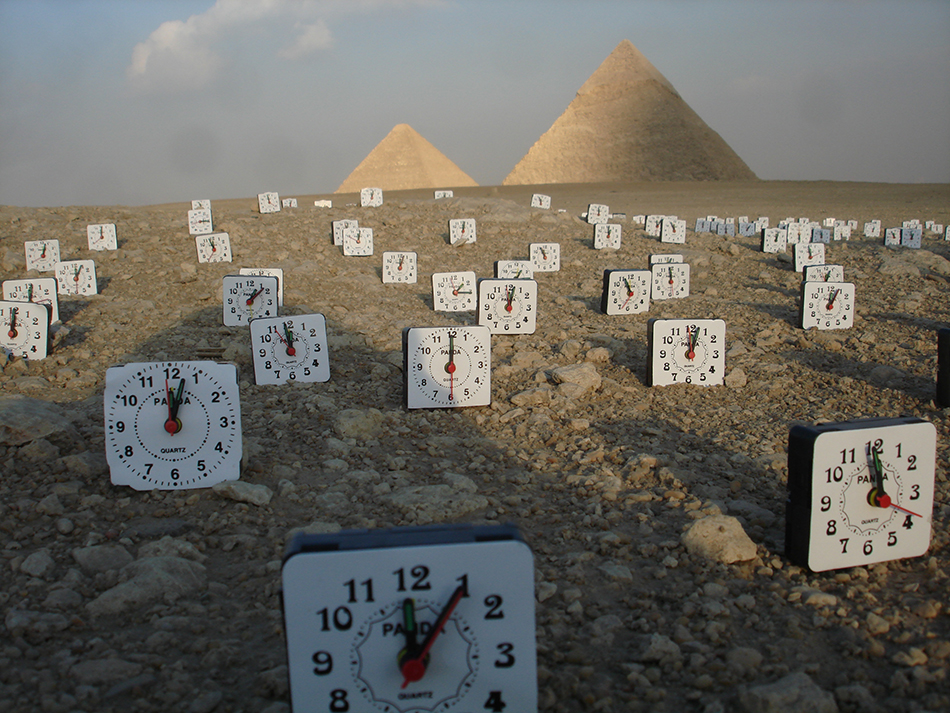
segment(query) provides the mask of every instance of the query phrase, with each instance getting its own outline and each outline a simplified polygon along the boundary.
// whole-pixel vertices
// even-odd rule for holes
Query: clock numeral
[[[485,615],[484,619],[500,619],[504,618],[504,613],[501,608],[503,600],[500,595],[493,594],[485,598],[484,605],[489,608]]]
[[[913,526],[913,521],[911,515],[907,515],[902,525],[906,529],[910,530]]]
[[[887,546],[891,547],[897,544],[897,537],[895,531],[889,531],[888,534]]]
[[[496,647],[500,652],[503,658],[495,661],[494,666],[498,668],[508,668],[514,665],[516,658],[510,653],[514,650],[514,645],[510,643],[499,643]]]
[[[128,457],[132,457],[134,452],[132,446],[129,445],[125,447],[124,452],[125,456]]]
[[[829,520],[827,524],[826,534],[830,536],[836,534],[837,531],[836,526],[836,520]]]
[[[200,472],[205,472],[206,468],[206,465],[204,460],[199,460],[196,465],[196,469]]]
[[[214,403],[220,403],[221,392],[215,391],[213,392],[212,393],[212,397],[211,402]]]
[[[910,500],[916,500],[920,498],[920,484],[913,484],[911,488],[912,493],[909,497]]]
[[[828,495],[821,498],[821,512],[828,512],[831,508],[831,499]]]
[[[833,469],[826,469],[827,483],[836,482],[840,482],[843,478],[843,470],[839,465]]]
[[[872,542],[869,540],[864,543],[863,548],[863,552],[866,556],[872,554],[873,548]]]
[[[849,538],[844,538],[840,540],[840,542],[842,546],[842,554],[846,554],[847,552],[847,547],[849,540]]]
[[[463,574],[455,580],[459,582],[463,589],[463,598],[469,596],[468,587],[468,578],[467,574]],[[467,389],[466,394],[467,396]]]
[[[349,592],[348,603],[358,603],[357,592],[357,585],[355,579],[352,579],[344,583],[344,586],[348,588]],[[365,596],[364,601],[369,602],[373,602],[373,586],[372,579],[367,579],[359,584],[365,589]]]
[[[220,424],[222,428],[227,428],[229,423],[229,422],[227,417],[221,417],[220,421],[221,423]]]
[[[423,565],[418,565],[410,568],[410,575],[415,578],[410,587],[411,590],[416,591],[431,590],[431,583],[427,582],[429,575],[429,568]],[[393,572],[397,577],[398,581],[397,587],[397,591],[406,591],[404,569],[401,568]]]
[[[125,426],[124,422],[120,421],[119,421],[115,423],[115,428],[117,432],[122,433],[125,431]]]
[[[214,450],[218,452],[223,452],[223,446],[222,442],[218,442],[215,447]]]
[[[153,387],[153,377],[149,376],[147,377],[139,377],[140,384],[143,388],[148,387]]]
[[[153,463],[146,463],[145,465],[146,471],[146,475],[149,475],[154,465]]]
[[[122,401],[124,406],[137,406],[137,398],[135,395],[131,395],[127,396],[123,395],[119,397]]]
[[[179,469],[176,468],[171,470],[170,476],[172,480],[178,480],[180,477]]]
[[[351,629],[353,621],[351,611],[345,606],[340,606],[335,609],[331,617],[328,608],[321,609],[316,613],[322,620],[321,631],[331,631],[331,621],[334,628],[340,631],[345,631]]]
[[[917,469],[916,463],[916,459],[917,459],[915,455],[911,455],[907,458],[908,462],[907,470],[909,471]],[[918,485],[913,487],[919,487]]]
[[[331,673],[333,668],[333,660],[331,654],[326,651],[318,651],[312,655],[313,663],[317,665],[314,669],[314,674],[322,676]]]
[[[501,713],[507,705],[502,699],[502,695],[501,691],[491,691],[483,707],[496,713]]]
[[[330,699],[329,711],[336,713],[342,713],[349,710],[349,704],[347,698],[347,691],[343,689],[335,689],[330,692],[331,701]]]

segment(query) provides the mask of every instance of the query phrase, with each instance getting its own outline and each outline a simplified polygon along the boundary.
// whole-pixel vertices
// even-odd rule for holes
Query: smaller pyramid
[[[478,184],[428,141],[407,124],[398,124],[387,135],[366,157],[343,182],[334,193],[355,193],[366,187],[378,187],[385,191],[390,190],[474,186]]]

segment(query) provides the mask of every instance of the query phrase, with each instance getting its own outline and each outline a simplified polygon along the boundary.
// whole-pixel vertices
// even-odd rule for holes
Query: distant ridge
[[[503,181],[503,185],[629,181],[715,180],[756,180],[755,174],[716,132],[711,129],[683,100],[672,85],[628,40],[623,40],[585,82],[565,111],[537,141]]]
[[[474,186],[478,184],[408,124],[397,124],[342,183],[335,193],[355,193],[366,187],[376,187],[385,190]]]

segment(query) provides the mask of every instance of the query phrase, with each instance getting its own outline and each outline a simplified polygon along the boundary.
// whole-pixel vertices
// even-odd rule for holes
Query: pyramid
[[[355,193],[366,187],[375,187],[387,190],[473,186],[479,185],[416,131],[406,124],[398,124],[387,135],[366,157],[341,184],[335,193]]]
[[[565,111],[538,140],[504,180],[503,185],[563,183],[703,180],[755,180],[756,176],[723,139],[690,108],[667,79],[628,40],[623,40],[581,87]]]

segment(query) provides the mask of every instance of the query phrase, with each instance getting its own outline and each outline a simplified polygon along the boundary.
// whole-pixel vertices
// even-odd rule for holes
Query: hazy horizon
[[[521,1],[459,0],[178,0],[116,1],[0,0],[0,204],[31,206],[153,204],[204,198],[241,198],[272,190],[287,196],[333,192],[396,124],[408,123],[480,185],[498,185],[569,104],[578,89],[623,38],[630,40],[761,179],[950,183],[950,3],[939,0],[819,0],[791,3],[778,0]]]

